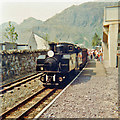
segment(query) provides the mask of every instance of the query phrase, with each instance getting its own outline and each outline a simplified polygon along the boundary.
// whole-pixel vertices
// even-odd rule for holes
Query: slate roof
[[[45,41],[47,40],[45,40],[41,37],[36,34],[34,34],[34,37],[37,45],[37,49],[46,49],[47,46],[47,50],[49,48],[48,43]]]

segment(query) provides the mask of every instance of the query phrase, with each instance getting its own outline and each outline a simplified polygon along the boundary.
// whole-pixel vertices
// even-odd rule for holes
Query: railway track
[[[0,94],[4,94],[6,91],[14,89],[14,88],[26,83],[27,82],[28,82],[42,75],[42,73],[37,74],[39,73],[35,73],[33,74],[32,74],[28,76],[21,78],[13,82],[0,86]]]
[[[57,88],[53,88],[53,89],[43,87],[42,89],[32,95],[21,102],[12,108],[11,108],[5,112],[0,115],[0,117],[1,119],[12,118],[22,119],[26,117],[26,115],[28,119],[29,117],[30,119],[29,114],[33,109],[35,109],[40,105],[42,105],[41,109],[46,105],[43,105],[43,102],[49,97],[54,94],[57,90]]]

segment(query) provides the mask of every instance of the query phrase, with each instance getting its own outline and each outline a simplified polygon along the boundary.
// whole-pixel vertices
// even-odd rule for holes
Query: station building
[[[109,63],[109,66],[112,67],[116,67],[117,65],[117,53],[120,49],[120,6],[112,6],[110,7],[106,7],[104,10],[104,14],[103,29],[103,40],[102,44],[103,48],[103,56],[104,62],[106,59]]]

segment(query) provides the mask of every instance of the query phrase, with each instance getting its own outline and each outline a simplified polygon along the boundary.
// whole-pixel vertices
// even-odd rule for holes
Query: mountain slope
[[[19,29],[26,30],[33,29],[34,27],[38,27],[37,26],[42,24],[43,22],[40,20],[38,20],[32,17],[31,17],[27,19],[26,19],[20,24],[18,26]]]
[[[43,26],[39,26],[39,29],[34,29],[34,32],[40,33],[41,32],[47,32],[49,36],[49,39],[55,41],[53,40],[57,39],[60,41],[68,41],[76,43],[82,43],[86,45],[86,47],[91,47],[91,44],[92,38],[95,32],[101,37],[102,37],[102,28],[104,12],[104,7],[109,6],[117,5],[117,3],[113,3],[105,2],[107,3],[102,2],[98,3],[99,2],[87,2],[89,3],[85,3],[78,6],[75,6],[75,5],[68,8],[59,14],[56,15],[46,21],[41,25]]]

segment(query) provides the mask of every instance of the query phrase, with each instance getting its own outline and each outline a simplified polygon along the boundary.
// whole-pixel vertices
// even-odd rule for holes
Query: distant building
[[[0,43],[0,50],[15,50],[16,49],[21,50],[28,49],[28,45],[26,44],[20,44],[8,42],[3,42],[5,43]]]
[[[48,42],[41,37],[33,33],[32,33],[30,38],[28,42],[28,45],[29,49],[33,50],[44,49],[49,49],[49,47]]]
[[[4,43],[0,43],[0,50],[8,50],[17,49],[17,43],[6,42]]]
[[[103,47],[103,58],[104,60],[108,60],[110,68],[111,67],[116,67],[117,65],[117,50],[120,50],[120,12],[117,11],[120,11],[120,6],[112,6],[110,7],[106,7],[104,10],[104,15],[103,30],[103,45],[102,43]]]

